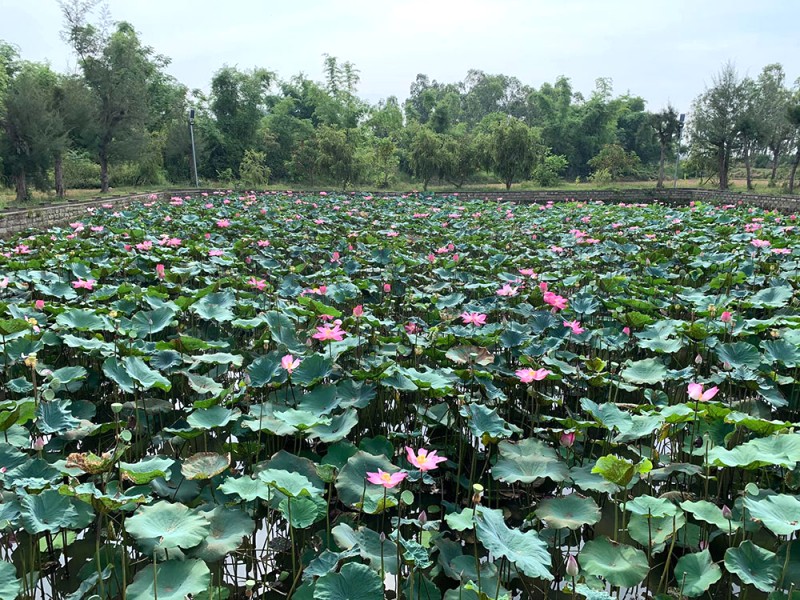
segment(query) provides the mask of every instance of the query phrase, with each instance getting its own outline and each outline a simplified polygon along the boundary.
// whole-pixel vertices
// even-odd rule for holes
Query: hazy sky
[[[684,112],[725,61],[732,60],[740,72],[756,76],[765,64],[782,62],[790,84],[800,75],[799,0],[284,0],[108,0],[112,19],[131,21],[146,43],[173,60],[168,71],[187,86],[207,89],[212,73],[224,64],[247,68],[263,66],[286,78],[301,71],[321,81],[323,52],[354,63],[362,75],[358,94],[372,102],[393,94],[404,99],[415,76],[420,72],[445,83],[462,80],[470,68],[516,76],[524,83],[536,87],[563,74],[571,79],[576,90],[590,93],[597,77],[612,77],[615,93],[630,92],[644,97],[653,111],[670,102]],[[17,45],[25,59],[48,60],[57,71],[74,70],[76,61],[60,37],[62,18],[57,0],[0,0],[0,38]]]

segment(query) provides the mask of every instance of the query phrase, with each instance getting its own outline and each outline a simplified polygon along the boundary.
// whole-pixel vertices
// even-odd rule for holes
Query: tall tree
[[[536,133],[522,121],[513,117],[497,114],[487,116],[484,120],[486,123],[485,144],[486,151],[485,158],[487,165],[505,185],[507,190],[511,188],[512,183],[529,177],[539,155],[539,145]]]
[[[0,141],[5,168],[15,183],[17,202],[29,199],[28,181],[32,180],[38,188],[45,189],[48,184],[48,173],[54,156],[63,145],[65,136],[63,122],[55,104],[57,77],[46,65],[23,62],[8,84],[5,93],[5,109],[0,120],[4,134]]]
[[[440,157],[442,141],[439,135],[426,126],[418,126],[415,131],[411,142],[410,153],[410,159],[411,167],[415,176],[423,182],[423,190],[427,191],[430,180],[437,174],[440,164]]]
[[[657,187],[662,189],[665,175],[664,170],[666,155],[673,144],[680,127],[679,118],[676,110],[670,104],[664,109],[650,115],[650,125],[654,131],[659,144],[660,151],[658,167],[658,174]]]
[[[795,153],[791,163],[789,178],[789,193],[794,194],[795,176],[800,163],[800,80],[798,80],[787,109],[787,119],[791,126],[792,130],[790,140],[793,144],[795,149]]]
[[[85,80],[94,97],[96,127],[89,146],[97,156],[100,166],[100,183],[102,193],[109,190],[109,163],[112,158],[130,158],[136,156],[147,139],[146,132],[150,115],[149,94],[151,81],[168,62],[166,58],[155,55],[153,49],[142,44],[133,26],[125,22],[119,22],[110,34],[103,23],[99,27],[88,22],[91,11],[97,2],[75,0],[60,3],[66,24],[65,34],[76,53]]]
[[[793,127],[787,116],[791,100],[791,93],[785,85],[785,74],[781,64],[771,64],[764,67],[759,75],[757,82],[764,124],[764,141],[771,154],[771,164],[770,183],[774,186],[780,157],[785,150],[793,132]]]
[[[694,101],[691,125],[691,140],[698,150],[713,156],[716,163],[720,190],[726,190],[729,186],[729,174],[732,156],[737,147],[739,128],[745,103],[742,82],[734,66],[728,62],[712,80],[712,85]]]

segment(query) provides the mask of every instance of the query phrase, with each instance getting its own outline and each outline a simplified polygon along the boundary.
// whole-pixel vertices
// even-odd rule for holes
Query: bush
[[[64,183],[67,189],[96,188],[100,186],[100,166],[85,154],[72,151],[70,151],[64,156],[63,167]]]
[[[271,172],[269,167],[265,164],[266,156],[264,152],[247,149],[241,162],[239,168],[241,182],[247,185],[256,187],[267,185]]]
[[[532,173],[532,180],[542,187],[550,187],[560,184],[560,174],[565,170],[568,165],[566,157],[559,155],[552,155],[548,151],[544,158],[534,169]]]
[[[611,183],[613,179],[611,172],[607,169],[603,168],[597,170],[589,176],[589,182],[597,184],[607,184]]]

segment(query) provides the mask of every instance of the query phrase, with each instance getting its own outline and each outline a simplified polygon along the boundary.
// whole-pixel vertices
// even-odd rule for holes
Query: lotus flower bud
[[[574,445],[576,435],[574,431],[569,431],[571,432],[566,432],[562,433],[559,440],[562,447],[570,448]]]
[[[726,505],[725,504],[722,508],[722,515],[724,519],[730,520],[734,517],[733,516],[731,509]]]
[[[567,560],[566,565],[566,573],[569,577],[574,578],[579,574],[579,566],[576,559],[575,559],[574,555],[570,555]]]
[[[694,360],[694,361],[696,365],[700,365],[703,363],[703,359],[701,355],[699,354],[697,354]]]
[[[420,511],[418,518],[419,522],[423,526],[428,522],[428,518],[426,513],[423,509],[423,511]]]

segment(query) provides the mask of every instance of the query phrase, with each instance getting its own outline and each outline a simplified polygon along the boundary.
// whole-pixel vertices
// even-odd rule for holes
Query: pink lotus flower
[[[366,475],[369,482],[377,485],[381,485],[388,489],[396,487],[400,483],[407,477],[408,473],[404,471],[400,471],[392,474],[384,471],[379,468],[377,472],[367,472]]]
[[[565,570],[566,574],[573,579],[579,575],[580,569],[576,559],[574,555],[570,554],[568,558],[566,563]]]
[[[83,289],[92,290],[96,281],[92,279],[86,280],[80,278],[77,280],[72,282],[72,287],[76,289]]]
[[[162,264],[157,264],[156,267],[156,274],[158,278],[159,279],[163,280],[165,277],[165,266]]]
[[[704,387],[703,384],[693,383],[688,384],[688,397],[696,401],[706,401],[710,400],[718,393],[719,389],[715,386],[704,391]]]
[[[336,252],[333,252],[330,260],[331,263],[336,263],[340,262],[340,254],[338,251],[334,251]]]
[[[564,321],[563,323],[564,327],[570,328],[575,335],[579,335],[585,332],[585,328],[581,327],[579,321],[574,320],[572,321]]]
[[[0,278],[0,289],[6,289],[9,283],[9,278],[6,276],[7,277]]]
[[[281,358],[281,367],[287,371],[291,375],[293,370],[297,369],[301,362],[300,358],[294,358],[291,354],[287,354]]]
[[[340,323],[337,323],[331,324],[327,324],[317,327],[317,332],[312,337],[315,339],[322,341],[341,341],[347,333],[340,328]]]
[[[406,446],[407,457],[410,463],[421,471],[428,471],[437,468],[439,463],[444,462],[448,459],[442,456],[438,456],[436,450],[430,451],[423,448],[416,452],[410,447]]]
[[[771,244],[768,240],[756,239],[758,238],[751,240],[750,244],[755,247],[758,248],[765,248],[769,247]]]
[[[224,254],[224,250],[218,249],[210,249],[208,253],[210,257],[216,257],[223,256]]]
[[[562,310],[567,307],[568,301],[563,297],[552,292],[548,291],[543,294],[543,299],[545,303],[552,306],[558,310]]]
[[[510,297],[518,295],[518,287],[513,287],[508,284],[504,284],[501,288],[496,291],[497,296]]]
[[[536,278],[537,277],[537,273],[532,269],[528,268],[524,268],[522,269],[518,269],[519,273],[522,275],[527,276],[532,278]]]
[[[221,228],[225,228],[230,227],[231,223],[228,219],[221,219],[216,222],[217,227]]]
[[[416,323],[410,322],[404,325],[404,327],[405,331],[410,335],[419,332],[419,327]]]
[[[574,445],[576,434],[573,430],[569,432],[564,432],[561,434],[559,442],[562,447],[570,448]]]
[[[529,368],[526,369],[518,369],[515,373],[522,383],[530,383],[534,381],[539,381],[545,379],[552,372],[544,368],[536,370]]]
[[[250,286],[255,288],[259,291],[263,291],[268,283],[264,280],[255,278],[256,277],[251,277],[247,282]]]
[[[40,299],[41,300],[36,300],[34,305],[37,310],[43,310],[45,306],[45,301]]]
[[[629,336],[631,335],[631,331],[630,327],[625,326],[622,330],[625,335]]]
[[[270,242],[267,240],[259,240],[257,243],[258,247],[266,247],[270,246]]]
[[[152,249],[152,242],[148,240],[145,241],[137,244],[136,245],[136,249],[142,251],[147,251],[151,249]]]
[[[360,304],[356,306],[353,309],[352,313],[354,317],[359,318],[364,315],[363,305]]]
[[[464,311],[460,316],[464,323],[465,324],[472,324],[479,327],[484,325],[487,319],[487,315],[482,313],[472,312],[468,312]]]
[[[729,311],[725,311],[720,315],[720,320],[724,323],[731,323],[732,321],[732,313]]]
[[[391,291],[391,285],[388,283],[384,283],[383,286],[383,291],[386,293],[390,293]]]

